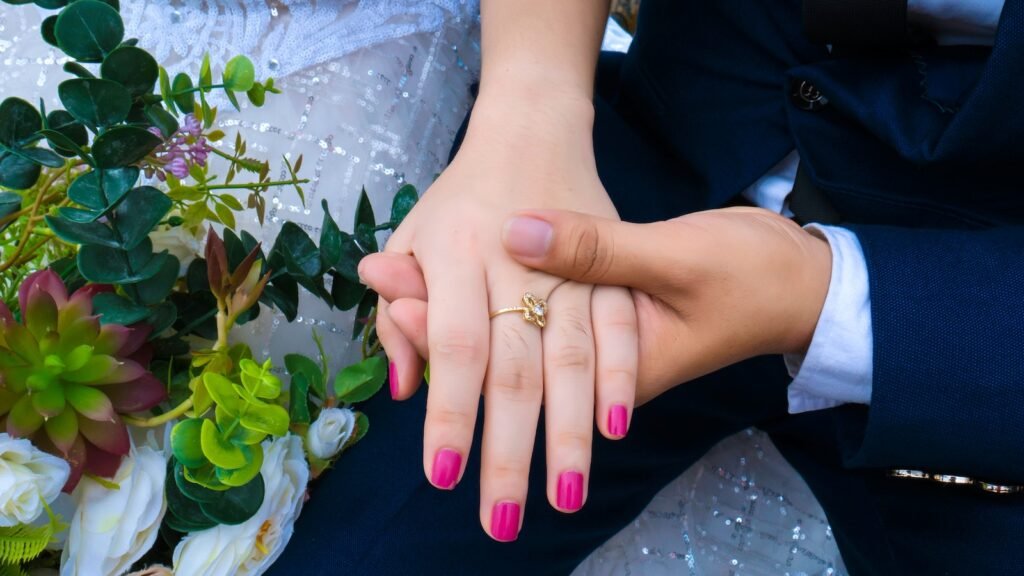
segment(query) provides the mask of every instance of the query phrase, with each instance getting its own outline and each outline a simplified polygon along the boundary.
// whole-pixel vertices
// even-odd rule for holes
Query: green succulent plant
[[[19,289],[20,322],[16,321],[9,308],[0,301],[0,426],[13,436],[31,439],[36,446],[68,460],[72,471],[64,491],[72,490],[84,472],[105,477],[113,476],[130,447],[128,432],[119,415],[149,410],[166,397],[164,385],[146,369],[153,353],[146,342],[152,328],[146,325],[127,326],[103,322],[94,313],[93,299],[116,297],[107,286],[89,285],[70,294],[60,277],[50,269],[30,274]]]

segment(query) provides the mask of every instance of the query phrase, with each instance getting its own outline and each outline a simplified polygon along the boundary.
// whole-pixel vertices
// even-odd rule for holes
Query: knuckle
[[[503,398],[529,400],[539,400],[541,395],[541,382],[527,367],[525,363],[515,360],[510,360],[497,363],[488,387],[495,393],[500,394]]]
[[[474,364],[486,359],[487,352],[485,347],[486,343],[484,339],[473,333],[462,330],[448,330],[443,332],[437,337],[431,335],[430,340],[432,346],[431,353],[431,358],[437,361],[453,363],[461,365]]]
[[[578,273],[581,278],[594,280],[602,278],[606,274],[611,260],[611,253],[613,246],[608,242],[603,240],[597,225],[592,222],[587,222],[578,225],[574,235],[576,244],[570,257],[570,263],[571,269]]]
[[[525,480],[529,472],[529,461],[519,457],[505,456],[496,462],[490,465],[487,472],[488,476],[495,479],[507,481],[510,480],[518,481]]]
[[[573,344],[563,344],[553,352],[551,360],[553,367],[562,370],[570,370],[576,372],[587,372],[591,370],[594,362],[594,355],[591,347]]]
[[[564,430],[555,434],[553,439],[556,446],[562,450],[579,451],[588,451],[592,444],[592,435],[580,430]]]
[[[624,366],[615,365],[611,366],[603,366],[600,370],[600,378],[604,383],[627,384],[634,387],[637,380],[637,371],[636,367],[630,366]]]
[[[432,408],[428,409],[427,420],[435,426],[443,428],[447,428],[462,429],[470,426],[473,421],[473,417],[464,411],[448,407]]]

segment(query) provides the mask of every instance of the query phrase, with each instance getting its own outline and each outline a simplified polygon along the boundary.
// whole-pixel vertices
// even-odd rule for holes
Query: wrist
[[[482,89],[472,112],[465,143],[470,144],[481,139],[492,145],[497,141],[513,144],[522,143],[534,148],[543,148],[545,144],[560,146],[592,146],[594,108],[590,95],[578,91],[532,83],[520,83],[514,86],[492,84],[486,89]]]
[[[832,274],[832,249],[828,241],[819,231],[812,229],[803,229],[803,244],[798,255],[802,263],[803,277],[801,281],[802,295],[797,301],[799,308],[793,316],[793,322],[786,338],[785,354],[806,355],[813,338],[829,291]]]

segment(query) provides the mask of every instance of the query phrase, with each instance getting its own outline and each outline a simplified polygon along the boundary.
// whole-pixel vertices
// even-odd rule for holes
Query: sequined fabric
[[[261,77],[274,76],[285,94],[268,98],[266,108],[235,111],[222,102],[219,125],[229,135],[238,130],[248,142],[249,155],[270,159],[276,173],[285,176],[283,158],[305,157],[302,175],[311,179],[303,206],[292,190],[270,191],[266,226],[260,227],[251,213],[238,221],[269,246],[286,219],[318,234],[321,220],[320,201],[326,198],[337,221],[350,224],[360,189],[365,186],[378,213],[385,213],[398,186],[409,182],[424,191],[444,167],[453,138],[471,102],[469,88],[479,75],[479,26],[476,1],[453,0],[324,1],[276,0],[224,0],[122,1],[128,31],[172,70],[197,71],[203,52],[210,51],[215,68],[239,52],[254,58]],[[578,576],[688,574],[845,574],[825,517],[808,489],[762,433],[751,431],[726,440],[659,495],[639,518],[599,550],[574,573]],[[0,97],[41,95],[50,109],[57,107],[56,85],[67,77],[60,68],[64,60],[38,37],[41,13],[30,7],[0,4]],[[264,313],[242,331],[256,352],[279,361],[287,352],[313,353],[312,328],[323,336],[337,368],[359,354],[350,337],[354,314],[333,312],[312,298],[303,298],[298,321],[289,325],[279,314]],[[616,38],[620,48],[629,42],[621,33]],[[230,150],[233,137],[220,144]]]

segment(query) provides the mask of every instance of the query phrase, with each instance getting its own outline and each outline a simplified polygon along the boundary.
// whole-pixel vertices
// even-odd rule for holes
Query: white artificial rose
[[[356,417],[353,411],[349,409],[333,408],[324,408],[318,418],[309,428],[307,432],[307,448],[314,457],[324,460],[328,460],[338,454],[351,437],[355,427]]]
[[[83,478],[73,494],[77,507],[71,521],[61,562],[61,576],[118,576],[123,574],[151,548],[155,541],[166,509],[164,492],[167,461],[163,453],[148,446],[134,447],[131,452],[122,462],[116,474],[110,481],[116,484],[117,488],[110,488],[88,477]]]
[[[71,468],[64,460],[44,452],[33,446],[29,440],[12,438],[8,433],[0,433],[0,527],[10,527],[35,521],[44,511],[44,500],[47,505],[54,501],[67,481]]]
[[[264,459],[261,470],[265,485],[264,502],[253,517],[239,525],[219,525],[209,529],[192,533],[179,543],[173,554],[174,573],[184,576],[256,576],[264,573],[282,553],[293,532],[295,522],[300,514],[310,473],[303,451],[301,438],[289,435],[264,444]]]
[[[179,259],[180,265],[180,274],[186,274],[189,264],[202,252],[202,241],[205,236],[205,227],[199,226],[193,235],[185,226],[178,226],[174,227],[163,225],[158,227],[150,233],[149,237],[152,241],[154,252],[158,253],[165,250]]]

